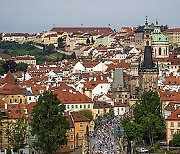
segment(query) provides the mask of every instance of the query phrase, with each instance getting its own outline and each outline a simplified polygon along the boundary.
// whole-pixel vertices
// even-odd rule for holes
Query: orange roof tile
[[[168,116],[166,120],[171,121],[180,121],[180,108],[177,109],[177,110],[172,113],[172,114]]]

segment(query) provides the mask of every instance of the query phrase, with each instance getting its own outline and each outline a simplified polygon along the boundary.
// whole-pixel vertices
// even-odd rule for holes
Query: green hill
[[[29,43],[19,44],[15,42],[6,42],[0,41],[0,54],[5,53],[3,54],[8,54],[12,56],[19,56],[28,55],[35,56],[36,60],[37,60],[37,64],[41,64],[45,62],[45,61],[49,62],[50,61],[57,61],[57,59],[61,59],[62,58],[62,54],[60,53],[55,52],[49,53],[39,49],[35,47]]]

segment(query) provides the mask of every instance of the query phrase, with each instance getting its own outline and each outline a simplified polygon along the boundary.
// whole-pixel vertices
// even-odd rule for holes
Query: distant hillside
[[[41,64],[45,62],[46,61],[54,61],[61,60],[63,56],[62,55],[61,53],[54,52],[48,53],[50,52],[46,52],[35,47],[29,43],[23,44],[19,44],[15,42],[4,42],[0,41],[0,54],[5,53],[3,54],[8,54],[12,56],[13,56],[30,55],[35,56],[36,60],[37,60],[37,64]]]

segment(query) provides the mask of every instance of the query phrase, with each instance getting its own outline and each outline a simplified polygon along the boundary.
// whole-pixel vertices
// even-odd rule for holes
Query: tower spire
[[[156,25],[158,25],[158,17],[156,17]]]
[[[148,27],[148,21],[147,16],[146,14],[145,26],[147,29]]]

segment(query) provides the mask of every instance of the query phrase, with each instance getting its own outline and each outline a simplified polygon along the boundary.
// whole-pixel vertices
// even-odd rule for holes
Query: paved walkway
[[[120,154],[121,149],[117,141],[114,137],[113,134],[115,126],[116,127],[120,124],[121,120],[120,118],[115,117],[108,120],[106,120],[100,123],[97,127],[93,133],[91,138],[90,141],[90,153],[93,154]]]

